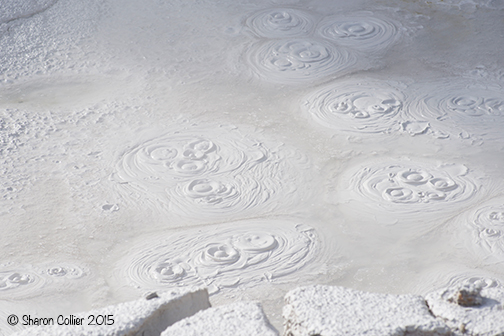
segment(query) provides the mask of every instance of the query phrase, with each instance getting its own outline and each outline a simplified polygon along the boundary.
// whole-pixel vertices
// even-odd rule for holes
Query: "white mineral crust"
[[[278,332],[272,327],[264,313],[260,304],[255,302],[239,302],[231,304],[207,309],[176,323],[164,331],[160,336],[213,336],[217,335],[222,336],[249,336],[253,335],[260,336],[278,336]]]
[[[381,335],[450,335],[451,331],[445,324],[432,316],[423,298],[415,295],[397,295],[369,293],[341,287],[315,285],[294,289],[286,294],[283,312],[284,320],[284,336],[318,335],[322,336],[351,335]]]
[[[207,289],[178,289],[173,291],[151,295],[141,299],[86,312],[75,314],[76,318],[83,318],[84,325],[66,326],[57,324],[56,317],[54,325],[44,326],[34,326],[23,330],[13,335],[18,336],[28,335],[33,336],[106,336],[110,335],[119,336],[141,335],[146,336],[158,335],[169,326],[178,321],[210,306]],[[88,325],[90,315],[112,316],[114,324],[102,325]]]
[[[475,291],[480,293],[475,299],[465,300],[461,292],[464,288],[453,287],[440,290],[430,293],[426,296],[426,300],[432,312],[435,316],[444,320],[457,334],[487,336],[504,335],[504,289],[499,287],[484,288]],[[474,291],[474,288],[469,288],[469,292]],[[474,301],[474,305],[469,304]]]

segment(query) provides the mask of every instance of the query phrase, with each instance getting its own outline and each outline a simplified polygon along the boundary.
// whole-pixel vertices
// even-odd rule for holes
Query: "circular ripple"
[[[245,221],[210,227],[203,229],[188,229],[183,232],[171,234],[168,239],[149,243],[149,248],[135,248],[134,253],[121,261],[119,267],[123,269],[126,277],[136,286],[143,289],[161,289],[167,286],[211,285],[217,290],[226,287],[238,285],[249,286],[264,281],[295,274],[298,279],[298,271],[313,263],[319,251],[319,240],[313,229],[304,225],[296,225],[286,221],[270,220],[268,221]]]
[[[21,298],[39,295],[40,293],[40,289],[45,285],[45,281],[31,266],[17,266],[8,264],[6,265],[0,265],[0,298]]]
[[[398,24],[390,20],[381,19],[364,15],[360,16],[332,16],[324,18],[320,23],[317,29],[321,36],[336,42],[341,45],[361,50],[373,52],[387,47],[399,38],[399,31]]]
[[[256,74],[261,78],[267,81],[281,83],[301,83],[308,82],[339,73],[351,66],[356,62],[356,58],[343,48],[337,48],[331,44],[311,39],[286,39],[282,40],[275,40],[254,45],[252,50],[248,51],[248,61]]]
[[[470,134],[484,135],[488,139],[496,137],[502,138],[501,130],[504,125],[504,89],[497,87],[487,87],[469,82],[452,81],[439,83],[430,83],[418,89],[417,98],[411,102],[405,110],[413,120],[430,122],[431,127],[448,134],[457,135],[466,132]]]
[[[171,200],[171,211],[187,216],[202,215],[228,216],[233,213],[242,214],[247,210],[251,210],[262,207],[266,209],[276,206],[268,203],[271,195],[280,191],[277,186],[271,185],[266,186],[258,180],[238,175],[232,176],[227,180],[219,179],[202,179],[194,180],[184,185],[180,185],[169,192],[169,197]]]
[[[236,131],[223,129],[207,130],[198,129],[193,132],[201,135],[196,137],[189,134],[171,134],[145,142],[127,152],[117,164],[117,173],[114,178],[120,191],[130,199],[132,189],[147,194],[146,200],[156,199],[156,205],[164,210],[168,209],[172,213],[188,217],[217,216],[226,217],[232,214],[244,215],[248,210],[257,215],[257,210],[271,211],[281,204],[295,203],[298,196],[295,192],[300,174],[307,176],[299,170],[307,168],[305,158],[279,145],[269,150],[264,143],[241,136]],[[273,201],[282,198],[282,203]]]
[[[486,258],[496,258],[500,261],[504,260],[503,258],[504,254],[504,204],[499,205],[494,205],[482,207],[475,212],[473,219],[470,223],[475,232],[475,245],[484,251],[483,256]]]
[[[75,265],[64,263],[59,263],[57,264],[52,264],[46,265],[43,269],[42,274],[52,279],[52,280],[77,279],[82,277],[87,273],[83,269]]]
[[[482,288],[480,289],[495,288],[500,288],[504,285],[498,280],[490,277],[476,275],[460,274],[462,275],[457,275],[451,278],[449,281],[448,287],[455,288],[463,286],[468,286],[472,285]]]
[[[233,244],[240,249],[252,253],[262,253],[276,248],[278,243],[274,236],[268,233],[250,233],[240,236]]]
[[[157,283],[162,284],[174,284],[186,278],[190,278],[196,276],[191,272],[191,268],[189,265],[179,258],[172,259],[160,260],[153,264],[146,270],[149,277]],[[132,278],[136,278],[134,274],[131,274]]]
[[[384,208],[393,208],[394,212],[416,213],[423,210],[434,211],[439,211],[447,209],[453,209],[453,206],[446,207],[450,204],[455,204],[469,201],[476,195],[477,185],[466,175],[467,169],[463,166],[454,165],[435,167],[418,163],[397,163],[393,164],[381,164],[375,165],[371,164],[354,174],[351,180],[351,189],[357,192],[360,197],[364,200],[372,201],[374,205]]]
[[[458,92],[444,92],[437,95],[432,95],[424,99],[425,109],[432,115],[438,117],[446,117],[452,115],[461,118],[469,117],[473,116],[476,117],[488,115],[493,116],[491,115],[497,116],[504,115],[504,100],[495,97],[495,96],[499,97],[499,93],[492,93],[487,91],[479,90],[475,92],[471,89],[465,89]]]
[[[177,184],[180,180],[189,179],[195,176],[203,176],[210,173],[224,172],[240,168],[248,160],[262,158],[264,154],[257,151],[251,153],[250,158],[236,145],[226,142],[219,146],[206,138],[188,135],[180,135],[174,134],[149,141],[138,146],[124,155],[118,166],[118,174],[122,180],[143,185],[160,190]]]
[[[285,8],[273,8],[257,12],[247,19],[247,24],[253,31],[258,36],[269,38],[278,38],[299,37],[310,33],[314,25],[313,20],[310,15],[303,11],[295,9]]]
[[[502,308],[501,303],[504,296],[504,289],[500,283],[496,280],[482,276],[475,276],[469,277],[462,275],[453,278],[449,286],[436,291],[431,292],[425,295],[425,299],[430,309],[435,316],[441,317],[452,330],[461,329],[466,329],[462,332],[473,335],[492,335],[501,333],[503,329],[501,328],[499,333],[495,327],[498,323],[492,325],[492,322],[502,318]],[[465,289],[471,292],[475,291],[479,294],[474,297],[469,296],[461,297],[461,291]],[[479,296],[479,300],[475,297]]]
[[[400,91],[394,88],[392,83],[369,80],[363,82],[346,81],[339,84],[330,86],[314,92],[306,98],[305,109],[313,118],[317,122],[326,127],[341,130],[365,132],[384,132],[389,130],[397,123],[396,117],[402,108],[404,97]]]
[[[474,222],[478,227],[491,229],[504,230],[504,204],[500,206],[488,206],[478,210]]]
[[[10,264],[0,264],[0,299],[5,297],[10,298],[22,298],[41,295],[45,293],[56,291],[60,292],[65,289],[75,290],[75,280],[84,277],[87,273],[84,269],[75,265],[67,263],[54,263],[34,266],[30,265],[21,266],[8,263]]]
[[[195,180],[184,186],[182,194],[192,200],[196,203],[212,205],[226,203],[232,203],[229,205],[233,205],[235,200],[239,199],[240,196],[235,186],[228,183],[223,183],[218,181],[206,179],[198,179],[200,180]]]

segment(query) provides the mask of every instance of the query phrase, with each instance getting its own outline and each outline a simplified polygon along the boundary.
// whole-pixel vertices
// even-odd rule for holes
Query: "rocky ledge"
[[[315,285],[297,288],[287,293],[283,310],[284,324],[283,336],[390,335],[424,335],[487,336],[504,335],[504,288],[490,288],[484,289],[473,286],[445,289],[430,294],[425,298],[415,295],[398,295],[371,293],[340,287]],[[40,336],[50,335],[131,336],[135,335],[150,336],[242,336],[274,336],[279,334],[267,319],[259,303],[253,302],[240,302],[211,308],[207,290],[203,288],[174,290],[162,293],[152,293],[141,299],[75,315],[73,321],[89,315],[114,316],[114,324],[90,326],[79,324],[35,326],[13,334],[17,336],[25,335]]]

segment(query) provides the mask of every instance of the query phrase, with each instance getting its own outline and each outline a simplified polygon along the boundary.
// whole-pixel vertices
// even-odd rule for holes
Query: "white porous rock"
[[[444,320],[447,325],[451,327],[456,335],[500,336],[504,336],[504,288],[500,287],[480,288],[474,285],[470,286],[465,286],[459,287],[451,287],[430,293],[426,297],[427,302],[432,312],[435,316]]]
[[[185,288],[163,293],[153,293],[144,298],[82,313],[74,314],[75,318],[83,318],[84,325],[58,325],[56,316],[54,319],[54,325],[44,326],[33,326],[14,334],[16,336],[88,336],[131,336],[135,335],[150,336],[158,336],[169,326],[176,322],[194,314],[199,311],[210,307],[207,289],[189,289]],[[111,316],[114,321],[112,325],[88,325],[91,315]]]
[[[259,303],[253,302],[240,302],[231,304],[207,309],[176,323],[164,331],[160,336],[213,336],[217,335],[222,336],[279,336],[278,332],[273,328],[264,313]]]
[[[342,287],[315,285],[295,289],[287,293],[285,297],[285,305],[283,311],[285,336],[311,336],[364,335],[368,336],[403,335],[451,335],[449,327],[432,316],[423,298],[415,295],[397,295],[369,293]]]

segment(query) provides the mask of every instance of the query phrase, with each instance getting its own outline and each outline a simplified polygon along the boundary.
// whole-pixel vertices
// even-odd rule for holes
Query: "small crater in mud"
[[[102,210],[112,212],[118,211],[119,210],[119,206],[116,204],[106,204],[102,206]]]

